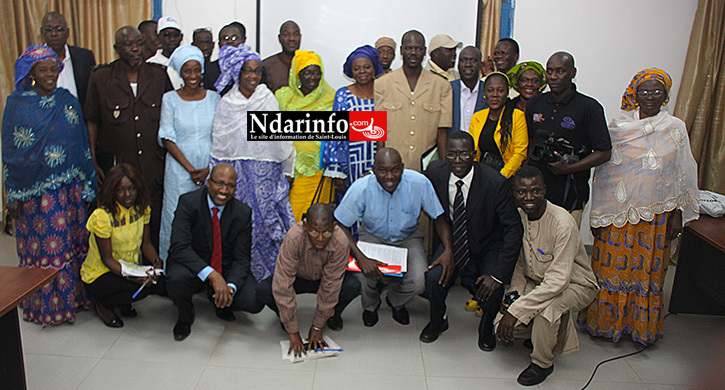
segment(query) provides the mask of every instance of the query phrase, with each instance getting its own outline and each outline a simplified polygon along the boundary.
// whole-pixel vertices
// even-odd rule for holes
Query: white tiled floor
[[[197,314],[190,337],[182,342],[173,341],[172,330],[175,320],[175,308],[169,299],[153,296],[135,305],[140,315],[134,319],[125,319],[125,327],[117,329],[106,328],[92,311],[80,313],[75,323],[45,328],[21,321],[28,389],[238,389],[422,389],[439,390],[476,388],[509,389],[521,388],[514,379],[529,364],[528,353],[519,342],[513,347],[500,346],[491,353],[481,352],[476,345],[477,317],[461,308],[467,294],[456,286],[448,297],[451,328],[435,343],[423,344],[417,338],[427,322],[427,301],[417,297],[409,306],[411,325],[403,327],[392,320],[390,309],[383,305],[380,310],[380,322],[373,328],[364,328],[361,319],[362,308],[356,299],[343,314],[345,325],[341,332],[325,331],[346,350],[339,357],[294,364],[281,360],[279,342],[286,337],[273,313],[267,309],[256,315],[238,314],[235,323],[225,323],[217,319],[211,306],[200,294],[196,300]],[[692,383],[700,363],[722,346],[725,333],[725,318],[674,314],[665,321],[665,338],[643,353],[601,366],[589,389],[683,389]],[[580,389],[588,380],[597,363],[602,360],[635,351],[641,348],[629,341],[614,344],[607,342],[595,343],[580,331],[581,351],[556,359],[554,372],[538,389]],[[17,265],[13,238],[0,234],[0,265]],[[315,296],[299,296],[300,318],[308,324],[314,314]],[[668,275],[667,295],[676,269],[672,266]]]

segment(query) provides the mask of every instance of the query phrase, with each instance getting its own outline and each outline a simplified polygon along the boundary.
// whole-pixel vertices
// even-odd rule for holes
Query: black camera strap
[[[570,213],[575,210],[576,205],[578,201],[578,192],[576,186],[575,180],[573,174],[569,174],[566,181],[564,194],[563,203],[565,204],[568,198],[568,194],[571,187],[573,187],[574,201],[568,210]]]

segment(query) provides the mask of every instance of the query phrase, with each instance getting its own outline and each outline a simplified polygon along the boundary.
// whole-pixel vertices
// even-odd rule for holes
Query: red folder
[[[383,274],[390,276],[401,277],[404,275],[401,271],[401,266],[395,265],[378,265],[378,267]],[[350,255],[349,262],[347,268],[348,271],[361,272],[360,268],[355,260],[352,255]]]

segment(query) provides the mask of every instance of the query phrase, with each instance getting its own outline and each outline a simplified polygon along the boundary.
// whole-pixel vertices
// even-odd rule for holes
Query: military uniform
[[[108,64],[100,65],[91,73],[87,97],[84,109],[85,121],[98,124],[96,152],[96,160],[105,173],[116,164],[126,163],[137,168],[148,187],[152,210],[150,224],[152,241],[157,248],[163,192],[165,150],[159,144],[157,140],[163,93],[173,90],[164,66],[144,62],[138,69],[137,90],[135,96],[127,77],[126,70],[119,59]]]

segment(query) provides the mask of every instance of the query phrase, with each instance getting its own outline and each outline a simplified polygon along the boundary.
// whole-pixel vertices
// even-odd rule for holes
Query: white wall
[[[216,59],[218,55],[218,34],[222,27],[234,21],[242,23],[246,27],[247,44],[254,48],[256,37],[256,0],[216,0],[207,2],[196,0],[162,0],[162,16],[174,16],[178,18],[182,26],[184,37],[182,44],[191,44],[193,38],[192,33],[197,28],[211,28],[215,46],[211,59]]]
[[[604,106],[608,121],[619,114],[622,94],[636,72],[648,67],[659,67],[668,72],[673,79],[673,85],[670,92],[671,98],[667,108],[673,111],[684,67],[691,30],[697,5],[697,0],[545,0],[516,0],[513,37],[520,44],[520,61],[534,60],[544,64],[551,54],[561,50],[570,52],[574,56],[577,75],[575,82],[579,91],[595,98]],[[588,210],[585,210],[582,232],[585,242],[592,243],[592,238],[588,228]]]

